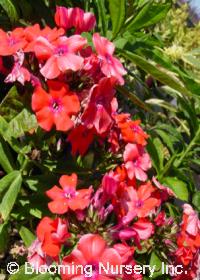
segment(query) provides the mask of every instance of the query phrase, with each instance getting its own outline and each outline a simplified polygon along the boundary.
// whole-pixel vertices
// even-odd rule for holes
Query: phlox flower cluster
[[[175,198],[175,194],[168,188],[160,184],[155,177],[151,178],[148,172],[151,168],[151,159],[146,149],[147,142],[149,137],[142,128],[140,120],[132,120],[130,114],[119,111],[116,95],[116,87],[124,84],[125,69],[115,54],[115,45],[98,33],[93,33],[92,42],[88,42],[83,32],[88,32],[95,28],[96,21],[94,15],[77,8],[71,8],[57,7],[55,18],[57,27],[53,28],[46,26],[42,30],[38,24],[24,28],[17,28],[9,32],[0,31],[0,70],[5,76],[5,83],[18,82],[25,86],[30,83],[33,88],[31,105],[39,126],[46,132],[53,130],[59,131],[66,135],[66,141],[71,144],[71,152],[74,157],[86,155],[92,143],[97,140],[99,144],[105,143],[116,162],[113,168],[103,175],[98,186],[86,186],[80,188],[78,178],[76,173],[61,176],[57,185],[50,187],[46,194],[49,199],[48,207],[53,217],[43,217],[36,229],[37,238],[29,249],[28,261],[34,266],[49,265],[53,263],[70,265],[74,264],[92,265],[93,269],[92,279],[99,280],[116,279],[116,275],[108,274],[100,275],[98,269],[98,263],[118,265],[133,265],[137,263],[137,257],[143,253],[148,261],[150,254],[155,248],[166,263],[175,264],[182,264],[187,273],[187,280],[195,279],[198,268],[200,245],[200,222],[197,214],[189,204],[183,204],[183,221],[170,217],[165,211],[165,203],[169,200]],[[82,280],[87,279],[84,275],[78,275],[61,273],[62,279]],[[130,275],[120,275],[119,279],[127,280],[132,279],[143,279],[143,275],[134,273]],[[12,62],[12,67],[7,69],[4,62],[7,56]],[[184,274],[171,276],[174,279],[186,279]]]

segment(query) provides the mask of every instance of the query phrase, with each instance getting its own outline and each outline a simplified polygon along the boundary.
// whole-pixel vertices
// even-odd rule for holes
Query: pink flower
[[[158,227],[166,225],[167,221],[165,212],[163,211],[161,211],[156,217],[154,221],[155,223]]]
[[[103,191],[105,196],[110,197],[115,196],[116,194],[117,189],[119,184],[119,175],[114,173],[113,171],[108,172],[110,173],[105,174],[102,180],[102,185]]]
[[[40,222],[37,228],[37,236],[40,241],[42,243],[41,247],[44,252],[48,255],[52,257],[54,257],[58,256],[62,245],[63,244],[65,243],[67,239],[70,235],[68,232],[68,225],[66,221],[67,220],[63,220],[60,218],[53,220],[48,217],[44,217]]]
[[[34,24],[36,25],[26,27],[24,30],[24,34],[28,44],[24,50],[26,52],[34,52],[34,49],[35,43],[38,37],[42,37],[49,41],[50,42],[52,42],[59,38],[61,36],[65,34],[65,32],[63,28],[57,29],[56,27],[52,29],[48,26],[44,26],[46,27],[43,29],[40,28],[39,24]]]
[[[139,236],[140,239],[142,240],[146,240],[150,238],[150,237],[154,232],[154,227],[153,225],[148,219],[144,218],[140,218],[138,221],[133,224],[132,228],[136,231]]]
[[[16,81],[20,82],[23,86],[26,81],[30,81],[31,77],[31,75],[29,71],[24,67],[22,66],[24,62],[24,54],[21,50],[14,55],[14,62],[15,60],[14,66],[10,74],[6,77],[5,82],[8,83],[12,83]]]
[[[148,184],[141,185],[138,190],[136,190],[132,187],[127,188],[127,193],[128,199],[127,203],[128,211],[127,215],[123,218],[124,223],[130,222],[133,218],[137,217],[142,218],[147,217],[155,208],[157,206],[161,203],[160,202],[157,198],[152,197],[152,193],[156,190],[150,185],[152,184],[146,183]]]
[[[106,243],[104,239],[99,235],[95,234],[87,234],[82,236],[77,245],[77,248],[72,251],[71,254],[63,258],[62,265],[72,266],[72,262],[76,265],[80,265],[84,268],[87,264],[93,267],[92,268],[90,279],[97,280],[105,280],[116,279],[117,275],[113,275],[110,270],[106,273],[103,272],[103,269],[100,274],[99,267],[99,263],[102,263],[106,268],[108,262],[110,266],[119,266],[122,264],[122,260],[118,252],[113,248],[109,248]],[[62,273],[62,280],[85,280],[88,276],[85,272],[81,273],[80,269],[75,273],[65,273],[67,274]]]
[[[152,181],[156,187],[160,190],[161,198],[164,201],[168,199],[170,197],[168,196],[176,197],[175,193],[169,188],[162,185],[157,181],[155,177],[154,178],[153,176]]]
[[[81,155],[84,155],[88,149],[94,138],[94,131],[92,130],[87,129],[85,126],[81,125],[80,125],[78,126],[77,126],[72,130],[68,136],[67,140],[71,143],[72,149],[72,154],[75,155],[78,153]]]
[[[115,80],[113,77],[112,79],[108,78],[105,78],[101,79],[98,85],[94,85],[91,90],[90,93],[90,99],[86,109],[83,114],[82,117],[82,121],[87,128],[90,129],[95,128],[98,134],[102,134],[106,132],[110,127],[112,123],[111,113],[112,111],[112,107],[111,102],[113,98],[115,91],[113,88],[114,82],[115,84]]]
[[[123,243],[117,243],[119,244],[115,244],[113,247],[120,255],[122,259],[122,263],[124,264],[125,263],[129,260],[133,258],[132,257],[134,253],[135,250],[134,247],[131,247],[126,244],[127,243],[121,244]]]
[[[187,204],[184,204],[183,206],[183,210],[185,217],[184,222],[185,220],[185,229],[187,233],[192,235],[195,236],[199,233],[200,236],[200,220],[199,220],[197,212],[195,212],[191,205]]]
[[[139,145],[135,144],[130,144],[130,143],[125,146],[125,150],[123,156],[125,163],[125,167],[127,171],[129,179],[133,179],[134,177],[139,180],[142,181],[146,181],[147,179],[147,175],[145,172],[149,169],[151,168],[151,161],[148,153],[146,153],[143,147]]]
[[[24,29],[22,28],[17,28],[10,32],[7,33],[0,29],[0,43],[1,41],[0,48],[0,55],[3,56],[7,56],[14,55],[17,51],[21,50],[26,46],[27,42],[24,37]]]
[[[188,265],[193,259],[193,253],[191,249],[192,248],[181,247],[179,248],[178,248],[175,254],[176,256],[181,262],[182,263],[185,265]]]
[[[80,104],[77,95],[70,91],[67,85],[58,81],[48,81],[49,90],[48,94],[41,86],[36,86],[36,87],[32,96],[32,109],[36,114],[37,120],[40,126],[46,131],[50,131],[55,124],[57,130],[62,131],[66,131],[73,127],[73,122],[70,118],[74,115],[77,114],[80,108]]]
[[[43,76],[48,79],[53,79],[57,77],[62,73],[64,73],[68,70],[77,71],[81,69],[83,65],[84,59],[80,56],[75,53],[79,52],[87,42],[87,40],[78,35],[74,35],[68,38],[64,36],[60,37],[54,43],[50,43],[48,40],[43,37],[38,37],[35,43],[34,47],[34,51],[38,59],[43,60],[47,60],[45,64],[40,71]]]
[[[53,262],[53,258],[49,257],[42,249],[42,242],[37,239],[36,239],[28,249],[28,261],[34,268],[38,268],[43,265],[49,265]]]
[[[102,37],[97,33],[96,32],[93,36],[93,43],[97,52],[101,65],[101,69],[104,75],[108,77],[114,76],[122,86],[124,83],[124,79],[121,77],[127,73],[124,69],[124,68],[118,59],[113,56],[113,55],[115,48],[114,44],[112,43],[107,39],[103,37]]]
[[[76,8],[72,8],[60,7],[56,7],[55,19],[56,25],[63,28],[66,30],[71,29],[73,26],[75,29],[75,34],[79,34],[83,32],[87,32],[91,30],[95,27],[96,23],[96,21],[95,17],[92,13],[88,12],[86,13],[81,9],[77,7]]]
[[[68,176],[69,175],[64,175],[60,177],[59,184],[61,185],[62,189],[57,186],[52,187],[51,189],[46,192],[47,196],[51,199],[54,200],[48,204],[49,208],[52,213],[59,214],[63,214],[69,211],[70,208],[73,211],[82,210],[86,208],[89,204],[92,191],[93,191],[92,188],[76,190],[77,182],[77,176],[74,172],[72,175]]]

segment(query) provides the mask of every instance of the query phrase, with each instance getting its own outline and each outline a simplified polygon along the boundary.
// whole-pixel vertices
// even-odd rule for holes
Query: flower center
[[[51,102],[51,107],[54,112],[58,112],[61,108],[61,103],[60,99],[53,99]]]
[[[59,106],[57,102],[54,102],[52,107],[53,107],[54,110],[58,110],[59,108]]]
[[[138,200],[135,204],[135,205],[137,208],[141,208],[143,206],[144,202],[142,200]]]
[[[111,55],[109,54],[107,54],[105,55],[106,61],[109,65],[110,64],[112,63],[111,59]]]
[[[99,267],[98,263],[89,263],[88,262],[87,267],[90,268],[87,272],[86,274],[85,272],[85,277],[89,278],[87,277],[89,276],[91,280],[95,280],[98,279],[99,271]]]
[[[64,197],[67,199],[71,199],[75,197],[76,195],[76,191],[75,190],[68,187],[65,187],[64,190]]]
[[[57,56],[61,56],[64,55],[67,51],[67,47],[65,46],[60,46],[56,48],[55,53]]]
[[[9,46],[11,46],[11,47],[15,45],[17,43],[15,39],[14,38],[10,36],[9,39]]]
[[[138,126],[133,125],[132,128],[134,132],[139,133],[140,131]]]

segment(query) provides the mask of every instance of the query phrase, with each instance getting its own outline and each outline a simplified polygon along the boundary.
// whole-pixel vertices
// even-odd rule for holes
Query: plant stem
[[[182,155],[179,160],[176,160],[178,161],[174,164],[176,168],[178,168],[182,162],[183,160],[187,155],[196,143],[196,142],[200,136],[200,126],[199,129],[198,129],[196,134],[190,143],[185,151]]]

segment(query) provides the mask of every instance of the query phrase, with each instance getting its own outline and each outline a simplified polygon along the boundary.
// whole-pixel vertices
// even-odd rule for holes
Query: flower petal
[[[50,97],[47,93],[42,87],[38,86],[39,87],[36,87],[32,96],[32,110],[34,111],[38,111],[42,109],[43,107],[48,106],[50,101]]]
[[[49,107],[44,107],[44,108],[37,112],[36,114],[37,120],[39,124],[44,130],[49,131],[50,131],[54,123],[53,115]]]
[[[82,253],[87,261],[87,262],[98,261],[100,257],[103,253],[106,247],[106,243],[104,239],[100,236],[96,234],[87,234],[82,237],[81,238],[78,244],[78,248]]]
[[[59,200],[55,200],[53,201],[48,203],[49,210],[53,213],[56,214],[63,214],[67,212],[68,210],[68,204],[66,199],[64,198]]]
[[[57,63],[57,58],[54,56],[53,56],[49,58],[45,64],[41,69],[40,71],[43,76],[48,79],[53,79],[59,76],[60,75],[60,71],[58,66]]]
[[[74,173],[73,172],[70,176],[68,175],[64,175],[60,177],[59,183],[62,187],[63,189],[66,188],[66,187],[75,189],[77,184],[77,179],[78,179],[76,174]]]
[[[73,127],[73,122],[65,111],[60,111],[62,112],[55,113],[54,116],[54,122],[56,126],[56,130],[61,131],[67,131]]]
[[[84,60],[83,58],[77,55],[69,53],[66,54],[62,56],[58,57],[57,56],[58,69],[62,72],[64,73],[65,72],[68,70],[78,71],[79,70],[82,68]],[[56,77],[55,75],[54,79]]]

